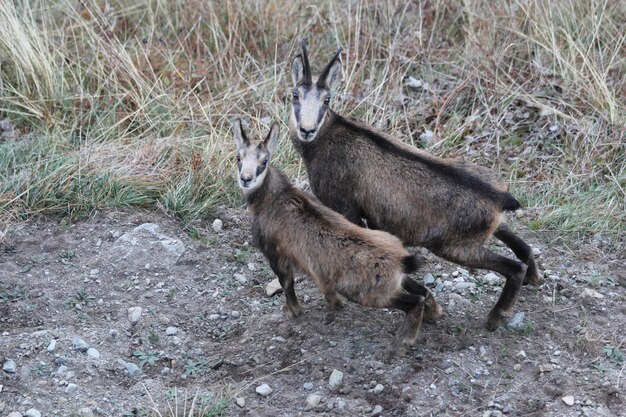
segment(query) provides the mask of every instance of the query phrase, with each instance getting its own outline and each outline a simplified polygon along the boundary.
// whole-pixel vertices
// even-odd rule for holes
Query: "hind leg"
[[[412,294],[416,294],[424,297],[424,320],[428,322],[433,323],[441,317],[443,313],[443,309],[436,301],[434,294],[429,289],[408,277],[405,277],[402,283],[403,289]]]
[[[343,297],[337,292],[333,290],[324,291],[324,295],[327,306],[329,309],[334,310],[340,309],[345,307],[345,301]]]
[[[452,251],[458,256],[445,256],[450,254],[444,253],[440,255],[446,259],[470,268],[485,269],[497,272],[504,276],[506,280],[503,290],[496,304],[489,313],[486,328],[492,332],[496,329],[505,325],[507,318],[506,314],[510,312],[518,296],[525,275],[526,267],[522,262],[505,257],[483,247],[479,247],[470,257],[463,250],[458,250]],[[463,253],[462,257],[458,255]]]
[[[285,295],[286,303],[283,307],[283,312],[291,319],[298,317],[303,312],[303,308],[299,302],[294,289],[294,278],[293,269],[285,266],[281,268],[277,263],[269,263],[272,269],[278,277],[280,283]]]
[[[422,322],[424,309],[424,297],[420,295],[402,293],[395,299],[389,307],[400,309],[406,313],[405,319],[400,326],[396,334],[392,347],[392,353],[399,356],[405,352],[406,347],[415,345]]]
[[[528,244],[519,237],[505,224],[501,224],[495,232],[494,236],[505,244],[515,253],[516,257],[526,264],[527,268],[523,283],[526,284],[539,285],[542,281],[542,273],[537,267],[532,250]]]

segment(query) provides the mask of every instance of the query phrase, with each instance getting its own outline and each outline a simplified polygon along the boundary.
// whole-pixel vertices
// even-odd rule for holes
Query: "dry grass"
[[[528,208],[525,220],[532,229],[606,235],[623,242],[626,220],[626,5],[616,0],[509,0],[494,3],[484,0],[403,2],[399,0],[322,2],[317,5],[280,0],[239,2],[199,0],[35,1],[0,2],[0,91],[0,117],[19,130],[4,131],[0,144],[0,211],[5,219],[23,219],[38,213],[78,217],[104,208],[124,206],[157,206],[188,221],[209,216],[218,204],[238,204],[241,200],[235,187],[230,128],[232,117],[246,115],[256,130],[265,131],[270,120],[281,121],[283,138],[277,162],[293,176],[305,174],[287,139],[289,64],[300,39],[308,38],[314,67],[319,68],[339,44],[344,47],[344,80],[333,108],[399,136],[438,155],[464,157],[499,170]],[[433,141],[422,145],[419,138],[426,129],[435,132]],[[427,84],[413,90],[406,85],[408,76]]]

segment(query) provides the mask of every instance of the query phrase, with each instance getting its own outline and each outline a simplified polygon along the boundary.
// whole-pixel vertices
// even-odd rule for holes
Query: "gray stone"
[[[171,373],[171,369],[169,367],[165,367],[160,371],[161,375],[169,375]]]
[[[26,417],[40,417],[42,416],[41,412],[36,409],[32,408],[28,410],[27,410],[25,414]]]
[[[214,220],[212,224],[212,229],[213,229],[215,233],[220,233],[223,229],[223,223],[221,219],[218,218]]]
[[[381,384],[377,384],[372,390],[373,393],[375,394],[379,394],[383,392],[384,388],[385,387]]]
[[[77,336],[74,336],[73,341],[73,345],[74,349],[85,353],[90,346],[86,341],[81,338]]]
[[[185,251],[185,247],[182,241],[167,236],[161,233],[158,225],[151,223],[145,223],[124,234],[118,238],[106,255],[111,262],[111,265],[117,268],[126,270],[131,269],[144,269],[147,263],[152,268],[169,268],[175,264]]]
[[[379,405],[376,405],[372,411],[371,414],[372,417],[375,417],[381,415],[383,411],[383,407]]]
[[[500,276],[492,272],[490,272],[483,276],[482,281],[492,286],[499,285],[503,280]]]
[[[86,352],[89,357],[95,360],[101,359],[100,358],[100,353],[95,348],[91,348],[91,346]]]
[[[232,310],[230,314],[231,316],[231,317],[236,319],[241,317],[241,313],[239,311],[235,310],[233,310],[233,312]]]
[[[603,299],[604,297],[604,295],[590,288],[585,288],[582,293],[583,297],[599,299]]]
[[[52,339],[49,343],[47,347],[47,351],[51,353],[55,351],[56,347],[56,343],[57,343],[56,339]]]
[[[282,287],[278,279],[274,279],[266,285],[266,293],[268,297],[270,297],[280,292],[282,292]]]
[[[471,307],[471,302],[465,298],[452,292],[449,296],[449,299],[447,307],[448,311],[452,312],[456,312],[463,311]]]
[[[328,381],[330,388],[334,390],[335,389],[339,387],[342,384],[344,373],[336,369],[333,369]]]
[[[242,284],[246,284],[248,280],[247,279],[243,274],[235,273],[233,276],[238,282]]]
[[[17,367],[16,362],[11,359],[7,359],[3,364],[2,370],[7,373],[14,373],[17,371]]]
[[[64,365],[60,365],[56,372],[56,375],[60,377],[64,377],[68,370],[68,367]]]
[[[540,364],[539,367],[539,372],[543,373],[548,372],[550,372],[554,370],[554,366],[551,364]]]
[[[70,394],[76,392],[78,388],[77,384],[71,383],[70,383],[66,386],[65,391],[66,393]]]
[[[23,415],[19,412],[13,412],[9,413],[7,417],[23,417]]]
[[[134,325],[139,322],[142,312],[142,308],[138,306],[134,306],[127,309],[128,318],[129,322],[133,325]]]
[[[303,383],[303,388],[307,390],[312,390],[314,387],[313,383],[308,382],[304,384]]]
[[[177,335],[178,331],[177,327],[171,326],[170,326],[166,328],[166,335],[171,336]]]
[[[119,364],[125,368],[130,376],[137,377],[142,375],[142,372],[140,368],[135,364],[131,362],[127,362],[122,359],[118,359],[117,362]]]
[[[215,321],[219,319],[220,317],[220,315],[218,314],[212,314],[208,316],[208,319],[211,321]]]
[[[320,395],[316,394],[309,394],[306,400],[306,405],[305,410],[308,411],[313,409],[319,405],[321,401],[322,397]]]
[[[435,283],[435,279],[433,275],[430,273],[426,273],[428,274],[425,274],[423,279],[424,285],[431,285]]]
[[[80,409],[77,411],[79,417],[94,417],[95,415],[93,411],[90,407],[84,407]]]
[[[336,404],[336,407],[340,410],[341,410],[345,409],[346,405],[346,402],[342,400],[338,400]]]
[[[479,353],[481,357],[486,355],[487,353],[487,351],[485,347],[484,346],[480,346],[479,349]]]
[[[472,291],[476,289],[476,284],[471,282],[456,282],[453,287],[453,291],[460,293],[468,290]]]
[[[246,403],[244,398],[242,397],[236,397],[235,402],[236,400],[236,403],[240,408],[244,408]]]
[[[266,397],[270,395],[273,391],[271,387],[267,384],[263,384],[255,388],[256,393],[264,397]]]
[[[525,316],[525,312],[517,312],[506,324],[506,328],[510,329],[511,330],[517,330],[521,329],[524,321]]]
[[[575,402],[575,400],[574,396],[564,396],[566,397],[562,397],[562,401],[567,405],[569,406],[573,406]]]
[[[422,145],[426,146],[430,145],[433,141],[434,137],[434,133],[430,130],[425,130],[424,132],[420,134],[419,138]]]

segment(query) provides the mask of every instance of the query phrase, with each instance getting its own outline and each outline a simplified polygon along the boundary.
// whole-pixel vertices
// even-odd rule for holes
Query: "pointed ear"
[[[294,86],[298,84],[302,79],[304,75],[304,68],[303,57],[299,54],[293,59],[291,73]]]
[[[263,143],[269,153],[272,154],[277,145],[279,133],[279,128],[277,124],[273,123],[267,136]]]
[[[243,130],[241,119],[237,118],[233,124],[233,133],[234,139],[237,149],[240,149],[248,145],[249,145],[249,141],[246,136]]]
[[[341,77],[342,63],[340,58],[338,57],[332,65],[326,78],[326,85],[333,91]]]

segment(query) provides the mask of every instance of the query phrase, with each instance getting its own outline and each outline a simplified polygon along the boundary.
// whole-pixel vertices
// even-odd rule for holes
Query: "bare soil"
[[[519,328],[487,332],[484,328],[487,313],[496,301],[502,285],[483,282],[487,271],[466,271],[422,251],[427,263],[415,278],[420,280],[427,271],[449,283],[436,295],[445,312],[437,324],[424,324],[418,345],[403,358],[389,358],[388,347],[402,316],[396,311],[368,309],[352,304],[337,313],[328,310],[319,291],[307,277],[299,277],[295,290],[305,307],[305,314],[292,321],[282,314],[283,295],[267,297],[264,286],[275,278],[261,253],[250,246],[249,216],[244,210],[222,210],[223,231],[214,232],[210,223],[200,223],[185,232],[178,222],[157,212],[109,212],[67,226],[56,220],[36,220],[14,227],[0,244],[0,364],[15,361],[15,372],[0,371],[0,416],[35,408],[45,416],[94,415],[142,415],[156,407],[166,416],[167,402],[192,397],[214,402],[224,398],[224,416],[369,415],[381,409],[384,416],[624,416],[626,315],[625,260],[623,254],[607,251],[602,237],[569,242],[569,247],[553,247],[554,235],[532,234],[513,223],[522,236],[539,250],[538,263],[547,272],[543,286],[523,288],[515,309],[526,314]],[[172,267],[147,265],[139,258],[120,265],[108,255],[120,236],[142,223],[157,223],[164,235],[182,241],[186,251]],[[84,339],[101,354],[97,360],[74,348],[74,336]],[[342,385],[332,390],[327,381],[334,368],[344,373]],[[145,359],[140,376],[130,376],[119,359],[139,365]],[[134,325],[129,321],[128,307],[142,307],[141,319]],[[311,394],[318,393],[322,401],[308,411],[306,399]],[[254,391],[265,382],[273,391],[265,398]],[[465,290],[455,291],[457,282],[475,283]],[[567,405],[563,397],[574,396],[574,405]],[[47,350],[53,338],[57,342],[54,351]],[[244,407],[237,405],[234,398],[244,398]],[[68,384],[76,384],[75,391],[68,393]]]

